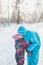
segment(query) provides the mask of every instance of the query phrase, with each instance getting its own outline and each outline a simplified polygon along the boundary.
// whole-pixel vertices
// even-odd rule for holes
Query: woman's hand
[[[26,51],[28,55],[31,55],[29,51],[27,49]]]

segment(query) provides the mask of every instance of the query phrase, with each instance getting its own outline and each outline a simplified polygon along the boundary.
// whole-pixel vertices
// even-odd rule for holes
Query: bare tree
[[[35,13],[34,17],[35,16],[34,18],[36,18],[36,21],[39,22],[41,11],[41,2],[42,1],[38,0],[37,1],[34,13]]]
[[[20,5],[22,0],[16,0],[16,2],[14,2],[15,6],[14,5],[12,16],[14,20],[14,23],[16,20],[16,23],[20,23],[20,17],[21,19],[20,14]]]

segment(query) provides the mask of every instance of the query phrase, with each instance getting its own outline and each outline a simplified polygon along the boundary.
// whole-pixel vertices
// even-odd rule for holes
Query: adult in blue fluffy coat
[[[38,64],[39,56],[39,52],[41,44],[40,39],[40,38],[37,32],[29,31],[31,30],[26,30],[26,28],[22,26],[21,25],[18,29],[18,34],[22,35],[25,40],[26,41],[30,44],[29,45],[26,49],[29,53],[30,51],[30,54],[27,54],[27,65],[37,65]]]

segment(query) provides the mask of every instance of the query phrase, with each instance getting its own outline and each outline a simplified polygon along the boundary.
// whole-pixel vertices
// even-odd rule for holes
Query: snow
[[[37,31],[38,32],[41,39],[41,43],[40,54],[39,61],[38,65],[39,65],[43,64],[43,49],[42,51],[43,47],[43,23],[38,23],[34,24],[17,24],[19,25],[15,24],[10,24],[10,26],[7,25],[3,26],[5,25],[0,25],[0,65],[16,65],[15,56],[15,50],[14,43],[15,45],[13,38],[12,40],[12,35],[16,34],[17,30],[18,27],[22,25],[23,26],[24,26],[28,29],[33,31]],[[25,60],[25,64],[23,65],[27,65],[27,60]],[[25,53],[25,57],[26,59],[26,55]]]

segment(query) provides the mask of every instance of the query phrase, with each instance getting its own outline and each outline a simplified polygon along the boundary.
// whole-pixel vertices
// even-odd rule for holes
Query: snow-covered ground
[[[22,25],[23,26],[24,26],[28,29],[33,31],[37,31],[38,32],[41,39],[41,43],[40,54],[39,61],[38,65],[43,65],[43,23],[38,23],[34,24],[17,24],[19,25],[15,24],[10,24],[10,26],[6,25],[4,26],[5,25],[0,25],[0,65],[16,65],[15,57],[15,53],[14,40],[12,39],[12,35],[16,34],[17,30],[18,27]],[[27,65],[27,61],[25,59],[25,64],[23,65]],[[25,57],[26,59],[26,55],[25,53]]]

